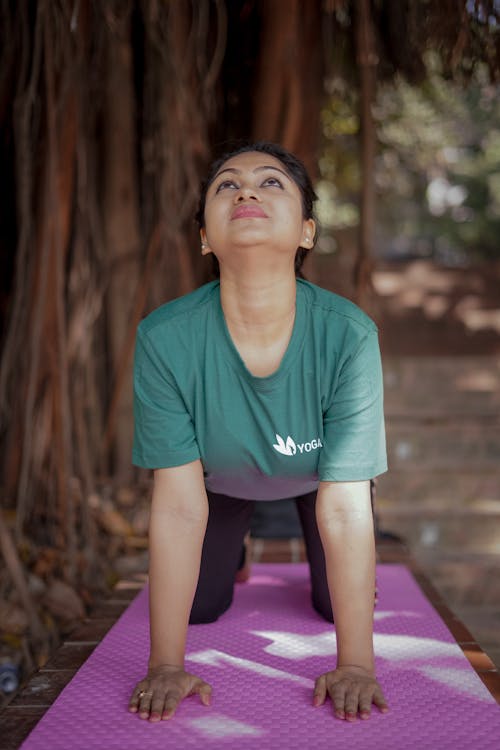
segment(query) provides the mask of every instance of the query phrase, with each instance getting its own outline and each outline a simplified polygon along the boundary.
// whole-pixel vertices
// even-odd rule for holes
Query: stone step
[[[500,415],[500,357],[388,357],[383,360],[385,395],[385,407],[386,415],[389,419],[394,416],[406,416],[417,420],[452,416],[473,417]]]
[[[381,530],[395,534],[403,538],[414,555],[424,554],[428,555],[433,554],[442,556],[447,553],[463,555],[468,554],[488,555],[500,562],[500,513],[475,512],[458,506],[454,512],[426,512],[417,505],[410,511],[407,506],[402,508],[386,506],[383,502],[377,502],[378,524]]]
[[[500,632],[500,555],[462,555],[458,558],[458,553],[447,558],[443,556],[432,557],[426,553],[420,553],[416,550],[412,550],[412,554],[426,576],[431,577],[433,583],[450,607],[459,614],[468,609],[470,613],[478,607],[488,612],[488,617],[481,620],[478,612],[477,623],[484,623],[482,635],[483,640],[491,642],[497,640]],[[496,631],[493,623],[497,622]]]
[[[500,471],[467,471],[460,467],[453,471],[429,471],[424,467],[400,470],[394,469],[391,462],[390,470],[377,479],[377,502],[394,509],[399,508],[404,514],[407,510],[414,513],[416,503],[425,514],[448,510],[453,512],[459,507],[464,506],[472,510],[495,513],[500,506]]]
[[[485,648],[491,656],[490,649],[496,649],[500,658],[500,601],[490,605],[484,604],[479,604],[473,605],[469,603],[463,604],[455,604],[453,608],[457,615],[474,634],[481,645],[484,644]]]
[[[409,470],[440,471],[446,470],[450,471],[463,470],[469,467],[475,470],[500,471],[500,421],[495,419],[489,420],[453,420],[445,422],[415,424],[413,421],[398,421],[390,418],[386,424],[389,465],[391,469],[401,471]]]

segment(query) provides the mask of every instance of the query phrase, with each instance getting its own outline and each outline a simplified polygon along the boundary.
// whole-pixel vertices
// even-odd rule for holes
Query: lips
[[[233,220],[243,218],[267,218],[267,215],[260,206],[256,205],[241,205],[236,207],[232,214],[231,219]]]

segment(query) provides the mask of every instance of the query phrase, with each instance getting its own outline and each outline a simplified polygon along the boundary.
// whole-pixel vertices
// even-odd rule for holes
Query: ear
[[[307,250],[309,250],[313,247],[316,229],[316,225],[314,219],[308,219],[303,221],[303,225],[302,238],[299,246]]]
[[[212,251],[208,244],[206,232],[204,228],[200,230],[201,248],[201,254],[203,255],[207,255],[211,253]]]

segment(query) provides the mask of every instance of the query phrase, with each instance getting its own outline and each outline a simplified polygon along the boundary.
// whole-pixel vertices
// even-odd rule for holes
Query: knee
[[[219,618],[220,614],[219,612],[213,611],[207,608],[206,610],[193,608],[191,612],[189,620],[189,624],[206,624],[214,622]]]
[[[232,594],[230,598],[221,602],[205,601],[194,601],[191,611],[189,620],[189,624],[206,624],[214,622],[228,609],[232,601]]]
[[[312,598],[312,603],[314,610],[324,619],[330,623],[334,623],[334,618],[332,609],[330,601],[322,601]]]

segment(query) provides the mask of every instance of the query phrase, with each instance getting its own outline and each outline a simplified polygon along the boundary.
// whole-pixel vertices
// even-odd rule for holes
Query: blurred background
[[[305,266],[306,278],[359,303],[379,324],[384,365],[390,472],[378,480],[376,508],[379,538],[398,537],[500,667],[500,3],[495,0],[62,0],[0,0],[0,302],[2,353],[0,376],[1,501],[0,523],[0,696],[8,697],[23,678],[43,663],[92,605],[122,577],[147,570],[147,531],[151,473],[132,468],[132,357],[137,323],[153,308],[211,279],[211,264],[201,257],[194,218],[200,181],[214,156],[241,138],[278,141],[303,159],[315,180],[321,235]],[[255,560],[264,540],[279,539],[298,550],[300,531],[292,504],[279,502],[259,506],[252,528]]]

